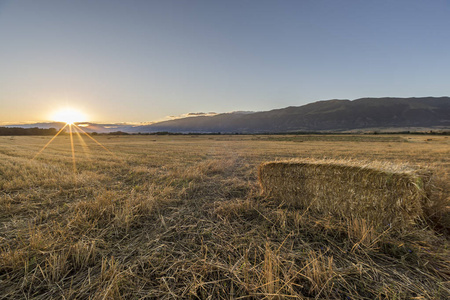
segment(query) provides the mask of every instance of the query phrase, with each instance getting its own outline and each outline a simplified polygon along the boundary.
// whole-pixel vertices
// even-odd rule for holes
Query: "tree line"
[[[54,128],[44,129],[36,127],[32,128],[9,127],[0,127],[0,136],[8,136],[35,135],[55,135],[58,131]]]

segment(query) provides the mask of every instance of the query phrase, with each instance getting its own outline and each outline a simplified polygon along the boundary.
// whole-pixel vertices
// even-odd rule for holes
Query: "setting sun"
[[[71,108],[65,108],[55,112],[51,117],[53,121],[64,122],[68,124],[72,124],[76,122],[82,122],[86,121],[86,115],[75,109]]]

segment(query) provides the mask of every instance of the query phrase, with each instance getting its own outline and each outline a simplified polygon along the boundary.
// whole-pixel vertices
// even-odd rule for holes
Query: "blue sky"
[[[334,0],[288,1],[181,1],[64,1],[8,1],[0,0],[0,122],[44,121],[49,119],[51,112],[61,107],[72,106],[86,113],[93,122],[146,122],[191,112],[224,112],[240,110],[255,111],[302,105],[319,100],[370,97],[448,96],[450,73],[450,1],[338,1]]]

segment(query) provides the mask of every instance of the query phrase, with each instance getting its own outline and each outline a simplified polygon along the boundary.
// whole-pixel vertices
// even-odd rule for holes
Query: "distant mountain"
[[[59,130],[61,128],[66,124],[62,122],[50,122],[44,123],[46,122],[42,122],[40,123],[21,124],[13,125],[5,125],[5,127],[25,128],[36,128],[47,129],[54,128]]]
[[[96,132],[99,133],[107,133],[120,131],[125,132],[133,132],[133,128],[137,126],[135,125],[126,124],[122,123],[116,124],[115,123],[109,124],[93,123],[87,122],[81,123],[74,123],[80,125],[81,129],[88,133]],[[45,129],[54,128],[58,130],[65,126],[65,122],[49,122],[47,123],[40,123],[24,124],[10,125],[6,125],[3,127],[14,128],[40,128]],[[68,129],[65,130],[68,131]]]
[[[432,128],[450,130],[450,97],[425,97],[421,98],[363,98],[355,100],[334,100],[320,101],[297,107],[290,107],[268,111],[256,112],[239,111],[219,114],[209,113],[188,113],[187,117],[140,126],[127,123],[113,124],[83,123],[83,130],[87,132],[109,133],[119,131],[133,133],[171,132],[177,133],[284,133],[306,131],[341,131],[390,128],[390,130],[412,128]],[[9,125],[6,127],[37,128],[53,128],[60,129],[65,123],[40,123],[21,125]]]
[[[261,112],[248,113],[227,113],[210,116],[204,116],[190,117],[156,123],[149,125],[133,127],[130,131],[137,132],[159,132],[163,131],[174,132],[210,133],[214,132],[229,133],[237,132],[242,133],[265,133],[307,131],[337,131],[372,128],[441,127],[450,129],[450,97],[425,97],[423,98],[363,98],[355,100],[335,100],[321,101],[297,107],[290,107]]]

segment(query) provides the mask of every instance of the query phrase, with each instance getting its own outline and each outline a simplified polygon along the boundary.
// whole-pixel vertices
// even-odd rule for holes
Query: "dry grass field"
[[[450,138],[443,136],[351,135],[319,136],[100,136],[96,137],[113,155],[89,139],[74,137],[75,165],[73,159],[69,136],[60,136],[33,160],[34,155],[49,141],[49,137],[0,137],[0,299],[335,299],[448,299],[450,295],[450,237],[449,202]],[[334,159],[376,161],[414,165],[432,170],[435,177],[435,201],[424,219],[406,231],[378,231],[362,219],[339,219],[310,210],[293,207],[262,195],[257,178],[257,169],[262,162],[291,159]]]

